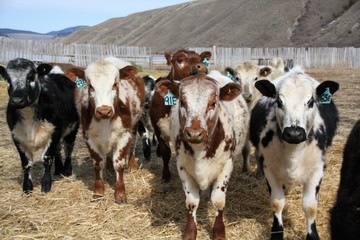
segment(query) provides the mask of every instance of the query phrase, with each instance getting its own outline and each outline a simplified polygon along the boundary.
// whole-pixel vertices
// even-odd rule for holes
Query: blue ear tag
[[[210,61],[206,58],[204,58],[202,62],[203,63],[208,67],[210,66]]]
[[[176,105],[176,98],[170,91],[169,89],[168,92],[164,98],[164,104],[167,106],[172,106]]]
[[[327,87],[324,93],[321,95],[320,99],[319,103],[320,101],[320,104],[330,104],[332,96],[332,94],[330,92],[329,88]]]
[[[80,88],[85,87],[87,85],[85,80],[82,79],[77,76],[75,82],[77,87]]]
[[[232,80],[233,82],[234,80],[234,78],[232,74],[228,71],[226,72],[226,76]]]

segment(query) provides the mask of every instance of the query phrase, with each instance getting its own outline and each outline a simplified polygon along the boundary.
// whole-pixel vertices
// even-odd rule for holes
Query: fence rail
[[[79,44],[64,44],[10,39],[4,37],[0,37],[0,63],[5,64],[12,59],[20,57],[30,59],[37,62],[69,63],[80,67],[84,67],[102,57],[107,56],[114,56],[130,62],[133,62],[145,68],[162,68],[166,67],[166,60],[163,55],[153,54],[150,47],[145,47],[105,45]],[[217,69],[222,69],[227,66],[235,67],[240,63],[247,61],[252,61],[257,63],[261,60],[265,61],[274,57],[281,57],[286,61],[291,60],[296,64],[301,65],[306,68],[346,67],[351,68],[360,68],[360,48],[347,47],[341,48],[319,47],[296,48],[225,48],[214,46],[210,48],[189,48],[199,53],[203,51],[211,51],[213,56],[210,62]]]

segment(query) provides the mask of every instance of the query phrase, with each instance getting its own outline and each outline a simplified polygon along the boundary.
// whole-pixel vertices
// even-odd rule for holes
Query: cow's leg
[[[245,143],[242,149],[243,166],[243,169],[242,170],[244,173],[249,172],[249,157],[251,148],[250,141],[248,138],[245,142]]]
[[[101,156],[96,152],[87,144],[87,145],[89,149],[90,155],[93,160],[93,165],[95,176],[95,180],[93,192],[93,197],[94,199],[99,198],[104,196],[105,187],[104,186],[103,174],[103,170],[106,158],[106,156]]]
[[[316,222],[315,222],[317,211],[318,198],[318,194],[320,187],[323,174],[322,169],[320,171],[316,172],[312,178],[306,183],[305,182],[304,187],[303,201],[302,203],[306,218],[307,226],[307,235],[306,239],[309,240],[315,240],[319,239],[319,236],[316,227]]]
[[[271,198],[271,205],[274,212],[274,216],[273,223],[271,231],[271,239],[274,240],[279,240],[284,238],[283,227],[282,215],[283,209],[285,205],[285,196],[284,191],[282,187],[282,185],[275,177],[273,173],[269,168],[265,167],[264,166],[264,171],[265,175],[268,185]]]
[[[138,169],[139,167],[136,161],[135,156],[135,151],[137,139],[137,123],[132,130],[132,134],[130,139],[130,143],[129,147],[125,147],[127,148],[127,151],[126,151],[129,155],[128,166],[129,164],[130,171],[133,171]]]
[[[171,157],[171,152],[170,148],[166,145],[165,141],[161,138],[158,138],[158,144],[159,150],[161,154],[163,161],[163,168],[162,177],[162,181],[167,182],[169,182],[171,177],[170,169],[169,168],[169,164]]]
[[[72,174],[72,158],[71,158],[74,147],[77,132],[77,128],[64,138],[64,151],[65,159],[63,168],[62,173],[65,176],[71,176]]]
[[[54,165],[55,169],[54,171],[54,175],[58,175],[62,174],[63,166],[62,162],[61,149],[61,144],[59,144],[56,149],[56,151],[54,157]]]
[[[143,155],[145,160],[148,161],[150,161],[151,155],[151,142],[149,136],[149,132],[144,125],[143,121],[141,120],[140,119],[138,127],[138,131],[139,135],[142,140]]]
[[[199,189],[196,183],[193,178],[189,175],[179,161],[177,161],[177,166],[179,174],[180,177],[182,182],[183,188],[186,198],[185,204],[188,211],[187,221],[183,238],[185,240],[189,240],[196,239],[197,234],[196,217],[196,213],[199,203],[200,200]]]
[[[119,150],[115,152],[118,153],[113,156],[113,163],[114,169],[116,173],[116,177],[115,190],[114,195],[116,204],[117,203],[126,203],[127,201],[124,179],[123,180],[124,174],[124,169],[126,165],[126,162],[128,157],[129,151],[132,151],[132,146],[133,142],[131,138],[132,134],[129,134],[129,141],[125,142],[120,141],[120,143]],[[123,139],[126,139],[125,135]]]
[[[51,190],[52,180],[51,173],[51,169],[53,162],[55,154],[60,144],[60,140],[61,134],[60,130],[56,129],[52,134],[46,149],[45,150],[42,155],[43,164],[44,166],[44,174],[41,181],[41,191],[45,193],[49,192]]]
[[[225,206],[226,198],[226,193],[228,184],[231,174],[233,170],[233,163],[232,159],[228,159],[225,163],[223,169],[217,178],[214,184],[213,185],[213,189],[211,195],[211,201],[215,210],[215,220],[213,228],[213,239],[225,239],[225,226],[223,220],[223,210]]]
[[[13,141],[17,149],[20,156],[22,168],[23,170],[23,193],[25,194],[29,194],[32,190],[33,192],[33,184],[31,174],[32,162],[33,164],[32,158],[32,154],[30,153],[26,153],[17,140],[13,138]]]

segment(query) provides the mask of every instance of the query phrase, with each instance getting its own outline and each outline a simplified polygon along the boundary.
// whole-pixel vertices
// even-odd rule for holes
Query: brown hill
[[[79,30],[65,38],[56,39],[55,42],[69,43],[109,44],[152,47],[153,51],[161,51],[192,47],[209,47],[214,45],[222,47],[282,47],[331,46],[340,47],[349,46],[360,47],[360,1],[356,0],[261,0],[200,0],[172,6],[134,14],[125,17],[111,19],[95,26]]]

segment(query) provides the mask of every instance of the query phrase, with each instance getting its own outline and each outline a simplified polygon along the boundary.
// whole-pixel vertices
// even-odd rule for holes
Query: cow
[[[307,222],[307,239],[319,239],[316,227],[316,219],[318,195],[325,165],[325,153],[331,145],[339,119],[337,109],[332,99],[332,95],[339,89],[338,83],[331,81],[319,82],[305,73],[301,67],[296,67],[284,75],[272,81],[266,80],[258,80],[254,85],[263,95],[252,111],[250,122],[250,139],[256,149],[268,186],[271,205],[274,212],[274,217],[271,232],[271,239],[284,239],[282,213],[285,203],[284,187],[294,182],[303,185],[303,193],[302,204]]]
[[[158,153],[160,151],[163,163],[162,181],[169,182],[171,176],[169,168],[169,163],[172,153],[171,147],[169,144],[169,133],[170,129],[169,118],[171,111],[171,105],[166,105],[169,103],[164,103],[164,99],[158,92],[154,92],[151,102],[149,112],[151,122],[155,132],[156,138],[158,142]],[[172,81],[176,80],[180,80],[191,75],[200,73],[204,74],[208,73],[207,66],[203,62],[208,62],[211,57],[211,53],[207,51],[202,52],[200,55],[194,51],[180,50],[175,53],[176,54],[164,53],[167,60],[167,64],[171,66],[169,74],[164,78],[157,79],[157,82],[164,80],[168,80]]]
[[[234,69],[229,67],[225,68],[225,74],[229,76],[236,82],[238,82],[243,88],[242,94],[246,101],[248,105],[249,110],[251,111],[261,96],[261,93],[256,89],[254,85],[257,80],[263,79],[272,80],[284,74],[285,73],[283,60],[279,57],[272,59],[270,66],[264,66],[256,65],[250,62],[245,62],[239,65]],[[242,153],[243,161],[243,172],[249,172],[249,158],[251,146],[250,139],[249,135],[247,140]],[[263,175],[262,170],[258,163],[258,160],[256,160],[257,165],[256,176],[259,180]]]
[[[151,145],[152,147],[151,141],[155,142],[156,140],[155,139],[154,130],[151,124],[149,113],[150,104],[152,96],[154,92],[155,83],[156,79],[149,75],[147,75],[142,77],[145,87],[145,104],[144,108],[143,113],[139,122],[138,129],[139,136],[140,136],[142,140],[143,154],[144,158],[146,161],[150,161],[151,155]]]
[[[225,239],[225,227],[223,221],[223,214],[226,192],[233,167],[233,159],[240,154],[247,135],[249,115],[247,106],[241,94],[241,86],[233,82],[218,72],[207,75],[199,74],[185,78],[180,81],[172,81],[166,80],[156,83],[156,91],[165,99],[170,90],[176,98],[176,104],[172,106],[170,117],[170,140],[175,149],[178,173],[181,179],[186,198],[186,206],[188,214],[185,230],[184,239],[195,239],[197,234],[196,219],[196,213],[200,199],[199,191],[211,188],[211,201],[216,212],[215,222],[213,228],[213,239]]]
[[[359,223],[360,225],[360,150],[360,120],[358,120],[351,130],[344,148],[343,159],[340,176],[340,182],[335,203],[330,212],[330,219],[331,239],[336,240],[340,240],[345,239],[354,240],[359,238],[360,234]]]
[[[93,162],[93,166],[95,174],[95,180],[93,194],[93,199],[103,198],[105,189],[104,187],[103,170],[108,159],[111,159],[116,175],[115,191],[114,195],[116,203],[123,203],[127,201],[123,176],[125,167],[129,166],[131,170],[137,168],[134,153],[136,141],[137,128],[137,124],[142,114],[145,102],[145,92],[144,81],[137,75],[138,71],[135,67],[131,66],[126,62],[112,57],[108,57],[89,64],[84,71],[73,71],[67,72],[67,77],[74,79],[81,80],[85,82],[82,86],[77,88],[75,96],[75,103],[80,116],[80,121],[83,132],[83,136]]]
[[[22,58],[17,58],[9,62],[6,68],[0,66],[0,73],[7,82],[9,99],[7,107],[6,117],[8,126],[11,132],[12,139],[19,154],[23,171],[23,192],[28,195],[33,189],[33,182],[31,174],[31,170],[33,163],[33,156],[36,151],[42,150],[42,159],[44,167],[44,173],[41,182],[41,191],[47,194],[51,189],[52,184],[51,167],[55,160],[55,175],[61,175],[68,176],[72,175],[72,169],[71,156],[79,125],[79,117],[76,110],[74,102],[74,96],[75,84],[64,76],[64,72],[55,72],[60,69],[43,63],[37,66],[32,61]],[[63,143],[65,159],[63,164],[61,153]]]

